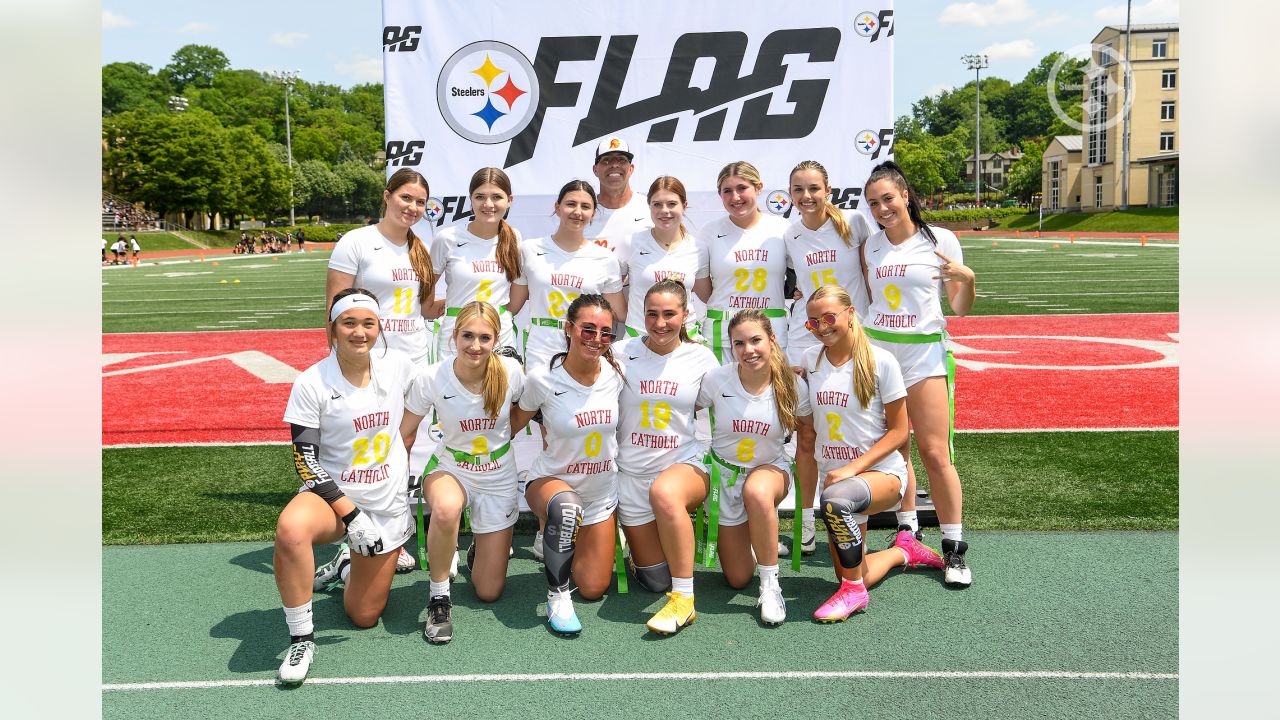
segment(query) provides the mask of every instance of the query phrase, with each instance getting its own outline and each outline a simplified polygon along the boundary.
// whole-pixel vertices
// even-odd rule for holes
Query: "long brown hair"
[[[817,171],[821,175],[824,186],[828,188],[828,195],[824,197],[824,212],[842,240],[847,247],[852,247],[851,234],[851,229],[843,213],[831,202],[829,197],[830,183],[828,173],[824,166],[815,160],[805,160],[797,164],[791,171],[789,177],[798,172],[808,170]]]
[[[930,227],[923,219],[921,206],[914,190],[910,185],[899,165],[892,161],[886,161],[874,167],[864,186],[864,195],[867,189],[872,183],[882,180],[888,180],[902,193],[906,196],[906,203],[908,215],[920,233],[927,237],[935,247],[938,242]]]
[[[485,413],[490,417],[496,418],[501,410],[508,390],[508,378],[506,369],[497,353],[491,351],[486,363],[483,392],[484,406]],[[464,325],[475,319],[479,319],[489,325],[494,333],[495,345],[500,332],[500,319],[495,307],[483,301],[471,301],[461,307],[455,321],[452,338],[456,346],[458,333]]]
[[[408,252],[411,265],[419,279],[419,304],[434,302],[434,287],[437,280],[427,246],[411,228],[407,228]],[[385,192],[392,195],[403,185],[421,185],[429,196],[430,191],[428,182],[422,174],[410,168],[402,168],[391,175],[386,184]],[[386,208],[385,201],[383,210],[385,214]]]
[[[854,316],[847,323],[853,338],[851,358],[853,362],[852,385],[853,394],[857,397],[863,410],[868,407],[877,390],[876,364],[871,345],[861,325]],[[833,298],[846,309],[851,308],[853,304],[850,296],[844,288],[838,285],[825,285],[819,287],[808,299],[806,305],[828,298]],[[824,345],[819,353],[814,369],[825,355],[827,349]]]
[[[611,317],[610,332],[615,314],[611,305],[603,295],[590,293],[580,296],[572,301],[566,311],[564,329],[564,335],[566,346],[566,351],[557,353],[551,358],[549,366],[554,368],[558,360],[562,365],[567,356],[570,343],[570,337],[569,324],[576,324],[578,316],[583,309],[591,307],[601,308],[609,313]],[[607,346],[602,350],[602,355],[620,377],[625,377],[621,368],[616,361],[612,353],[611,346]]]
[[[503,269],[508,281],[514,281],[520,274],[519,252],[515,230],[506,220],[505,216],[499,219],[496,256],[497,261]],[[510,178],[503,170],[495,167],[485,167],[477,171],[471,178],[468,193],[473,193],[482,185],[491,184],[499,188],[509,199],[513,196]]]
[[[686,189],[683,183],[676,176],[662,175],[653,181],[646,194],[646,201],[651,202],[655,192],[667,191],[676,195],[683,206],[687,209],[688,203]],[[682,217],[679,227],[679,237],[683,239],[688,234]]]
[[[775,411],[781,425],[791,431],[797,430],[799,426],[796,410],[798,395],[796,376],[777,342],[770,319],[757,309],[745,309],[737,312],[729,322],[729,333],[738,326],[750,322],[756,322],[761,326],[770,341],[769,374],[775,402]]]

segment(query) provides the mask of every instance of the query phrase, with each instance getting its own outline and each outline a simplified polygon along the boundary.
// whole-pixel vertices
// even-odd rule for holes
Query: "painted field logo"
[[[774,190],[768,194],[766,201],[766,206],[771,213],[777,215],[785,215],[790,209],[792,204],[788,194],[782,190]]]
[[[498,41],[479,41],[465,46],[453,54],[445,63],[440,74],[437,87],[438,104],[443,119],[460,137],[480,144],[497,144],[513,138],[528,126],[539,103],[539,86],[533,66],[518,49]]]

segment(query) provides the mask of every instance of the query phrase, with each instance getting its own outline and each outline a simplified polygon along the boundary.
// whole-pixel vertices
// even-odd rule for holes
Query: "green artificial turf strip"
[[[1178,439],[1176,431],[1152,432],[962,433],[957,439],[957,464],[964,490],[966,528],[996,530],[1169,530],[1178,528]],[[271,540],[278,515],[298,487],[286,445],[258,446],[127,448],[103,449],[103,542],[109,545]],[[928,480],[917,457],[922,488]]]
[[[1090,213],[1084,212],[1063,213],[1044,216],[1043,231],[1086,232],[1090,231],[1109,232],[1179,232],[1179,208],[1134,208],[1127,211],[1117,211]],[[1002,220],[1000,229],[1010,229],[1035,230],[1039,225],[1039,212]]]
[[[175,235],[167,232],[139,232],[133,233],[125,232],[126,242],[129,247],[128,257],[132,257],[132,246],[126,241],[131,234],[137,238],[141,251],[140,259],[146,260],[148,251],[157,250],[195,249],[199,247]],[[110,242],[115,242],[117,232],[102,232],[102,236]]]

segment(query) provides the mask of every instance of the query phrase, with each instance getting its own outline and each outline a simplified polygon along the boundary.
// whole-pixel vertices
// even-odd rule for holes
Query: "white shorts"
[[[384,555],[396,551],[412,537],[415,531],[415,525],[413,517],[406,504],[402,513],[394,514],[383,514],[361,509],[361,514],[368,517],[378,531],[383,541],[383,551],[378,555]]]
[[[595,484],[590,488],[579,489],[572,488],[583,500],[583,514],[582,525],[593,525],[604,521],[614,512],[618,504],[617,483],[610,483],[606,486]],[[530,473],[530,482],[536,478]],[[541,477],[555,477],[553,476],[537,476]]]
[[[718,525],[727,527],[740,525],[747,522],[748,518],[742,496],[742,492],[747,478],[752,470],[763,465],[771,465],[783,471],[785,482],[783,493],[784,497],[789,494],[794,482],[791,472],[792,458],[784,455],[769,463],[762,463],[740,474],[733,486],[728,485],[733,476],[731,470],[721,466],[721,489],[718,513]],[[709,513],[710,510],[709,497],[704,506]]]
[[[508,494],[495,494],[483,492],[468,486],[466,482],[459,478],[459,483],[463,487],[466,497],[465,507],[469,510],[471,530],[476,534],[492,533],[510,528],[516,524],[519,514],[519,502],[514,490]]]
[[[941,341],[921,344],[895,343],[871,339],[876,346],[889,352],[897,359],[901,368],[905,387],[909,387],[923,380],[931,377],[946,376],[945,347]]]
[[[648,475],[632,475],[619,470],[618,475],[618,513],[622,525],[632,527],[654,522],[655,518],[649,496],[649,490],[660,473]],[[671,465],[687,464],[703,472],[707,470],[704,462],[705,448],[696,442],[689,453]]]

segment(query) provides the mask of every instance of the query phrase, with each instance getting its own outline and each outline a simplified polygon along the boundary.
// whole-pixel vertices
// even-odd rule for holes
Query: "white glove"
[[[355,515],[347,524],[347,530],[348,544],[351,550],[363,556],[372,556],[380,553],[383,548],[383,541],[376,527],[370,518],[357,509]]]

